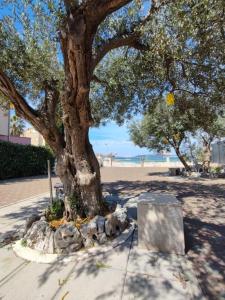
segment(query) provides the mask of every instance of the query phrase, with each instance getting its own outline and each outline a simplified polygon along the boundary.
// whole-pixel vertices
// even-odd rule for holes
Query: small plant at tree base
[[[21,242],[21,246],[23,247],[27,247],[27,240],[26,239],[22,239]]]
[[[46,217],[49,221],[62,218],[63,217],[64,207],[64,202],[62,200],[58,199],[57,199],[52,203],[53,204],[49,206],[46,211]]]
[[[216,167],[214,167],[210,169],[210,173],[216,174],[220,174],[223,169],[222,167],[218,166]]]
[[[75,218],[75,215],[79,215],[80,214],[82,210],[81,199],[75,194],[71,194],[68,198],[68,199],[70,203],[71,210],[73,211],[74,215]]]

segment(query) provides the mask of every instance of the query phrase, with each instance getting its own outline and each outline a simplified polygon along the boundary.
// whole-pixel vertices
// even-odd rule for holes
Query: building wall
[[[0,135],[4,135],[8,136],[8,111],[5,111],[0,108]]]
[[[10,136],[9,137],[5,135],[0,135],[0,140],[4,141],[8,141],[12,143],[16,143],[26,145],[30,145],[31,143],[31,139],[26,137]]]
[[[212,162],[220,164],[225,164],[225,141],[221,141],[219,142],[218,142],[212,145]]]
[[[33,128],[31,127],[24,131],[24,132],[23,136],[31,139],[31,144],[37,146],[43,146],[45,145],[45,141],[41,134]]]

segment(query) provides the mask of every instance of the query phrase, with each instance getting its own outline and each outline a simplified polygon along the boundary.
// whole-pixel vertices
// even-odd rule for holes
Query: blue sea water
[[[167,162],[169,158],[170,163],[171,162],[175,162],[179,161],[178,157],[176,156],[166,156],[158,154],[152,154],[148,155],[144,155],[132,157],[115,157],[114,160],[115,161],[123,163],[131,163],[140,164],[143,159],[144,159],[144,162]]]

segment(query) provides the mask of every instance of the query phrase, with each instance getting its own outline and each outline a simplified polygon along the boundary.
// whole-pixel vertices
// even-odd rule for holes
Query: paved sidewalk
[[[48,180],[46,176],[33,176],[35,177],[22,178],[6,180],[0,181],[0,207],[3,206],[18,202],[27,198],[36,196],[45,193],[49,192],[49,184]],[[56,182],[60,182],[59,178],[53,176],[52,180],[53,186]]]
[[[225,223],[224,225],[225,215],[224,203],[225,195],[225,179],[190,179],[178,177],[168,177],[163,169],[145,168],[101,168],[103,186],[104,190],[114,193],[119,195],[123,202],[132,212],[136,213],[136,204],[135,196],[147,191],[155,191],[163,193],[170,193],[176,196],[182,203],[184,214],[184,221],[186,233],[186,244],[187,256],[192,262],[200,285],[207,299],[214,300],[225,299]],[[12,179],[4,184],[0,183],[0,205],[1,207],[3,189],[7,195],[8,191],[12,191],[10,201],[14,202],[18,200],[15,196],[19,187],[21,196],[23,189],[26,196],[26,198],[31,196],[33,191],[37,191],[40,185],[45,186],[43,193],[48,191],[48,182],[46,178],[40,179],[31,178],[29,180],[20,179],[15,182]],[[24,213],[28,213],[36,208],[33,202],[28,208],[24,201],[19,203],[22,205],[19,213],[16,209],[16,206],[12,206],[7,212],[5,209],[5,215],[9,215],[8,221],[2,217],[0,208],[0,232],[6,231],[19,226],[24,218]],[[18,218],[18,222],[14,222],[14,218]],[[43,179],[46,183],[41,183]],[[9,221],[10,223],[4,224]]]
[[[147,300],[151,299],[168,300],[185,300],[194,299],[193,294],[197,295],[198,299],[202,299],[201,294],[191,268],[185,257],[173,255],[167,255],[151,253],[149,251],[141,250],[137,247],[137,231],[124,244],[112,250],[91,257],[83,261],[63,262],[59,262],[51,264],[38,264],[25,261],[15,255],[11,247],[7,246],[0,249],[0,299],[9,300],[51,299],[76,300],[94,300],[107,299],[130,300],[134,299]],[[44,208],[48,202],[48,198],[41,196],[11,205],[0,209],[0,231],[3,232],[17,228],[23,223],[26,216],[33,212]]]
[[[40,194],[49,192],[49,184],[47,176],[33,176],[35,177],[21,178],[6,180],[0,180],[0,207],[6,205],[18,202],[26,198],[32,197]],[[108,167],[110,168],[101,168],[101,175],[103,183],[109,183],[121,180],[126,180],[133,181],[138,179],[144,181],[149,181],[149,172],[159,171],[159,168],[136,168],[138,167],[130,168],[120,168],[116,167],[114,168]],[[57,177],[53,177],[52,180],[53,185],[61,180]],[[167,170],[167,168],[161,168],[160,167],[160,172]]]
[[[93,256],[83,261],[64,263],[59,262],[51,264],[37,264],[25,261],[15,256],[12,250],[6,248],[0,249],[0,299],[9,300],[49,299],[82,300],[118,299],[129,300],[133,299],[147,300],[151,299],[168,300],[186,300],[193,299],[193,293],[196,288],[196,281],[192,282],[193,277],[187,267],[184,258],[175,256],[152,254],[146,251],[139,250],[134,242],[130,239],[121,246],[106,253]],[[202,299],[201,296],[197,299]]]
[[[3,206],[5,207],[0,207],[0,236],[10,231],[14,230],[18,230],[24,223],[27,217],[34,213],[41,211],[45,208],[46,208],[49,203],[48,193],[45,193],[38,196],[22,200],[20,202],[9,205]]]

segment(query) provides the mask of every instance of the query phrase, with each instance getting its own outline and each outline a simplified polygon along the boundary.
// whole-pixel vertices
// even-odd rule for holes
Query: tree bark
[[[211,159],[211,142],[209,142],[205,140],[203,142],[203,172],[208,173],[209,171]]]
[[[102,198],[100,175],[100,167],[91,145],[87,133],[83,144],[79,143],[72,144],[71,142],[67,143],[65,150],[57,156],[57,164],[56,171],[60,178],[64,186],[65,198],[65,217],[70,220],[75,219],[77,215],[84,217],[90,216],[91,217],[104,212],[104,204]],[[79,130],[75,135],[78,139],[81,133]]]
[[[185,168],[185,170],[190,171],[191,171],[191,168],[186,161],[184,157],[181,153],[179,147],[177,147],[176,146],[175,151],[179,159],[184,166]]]

